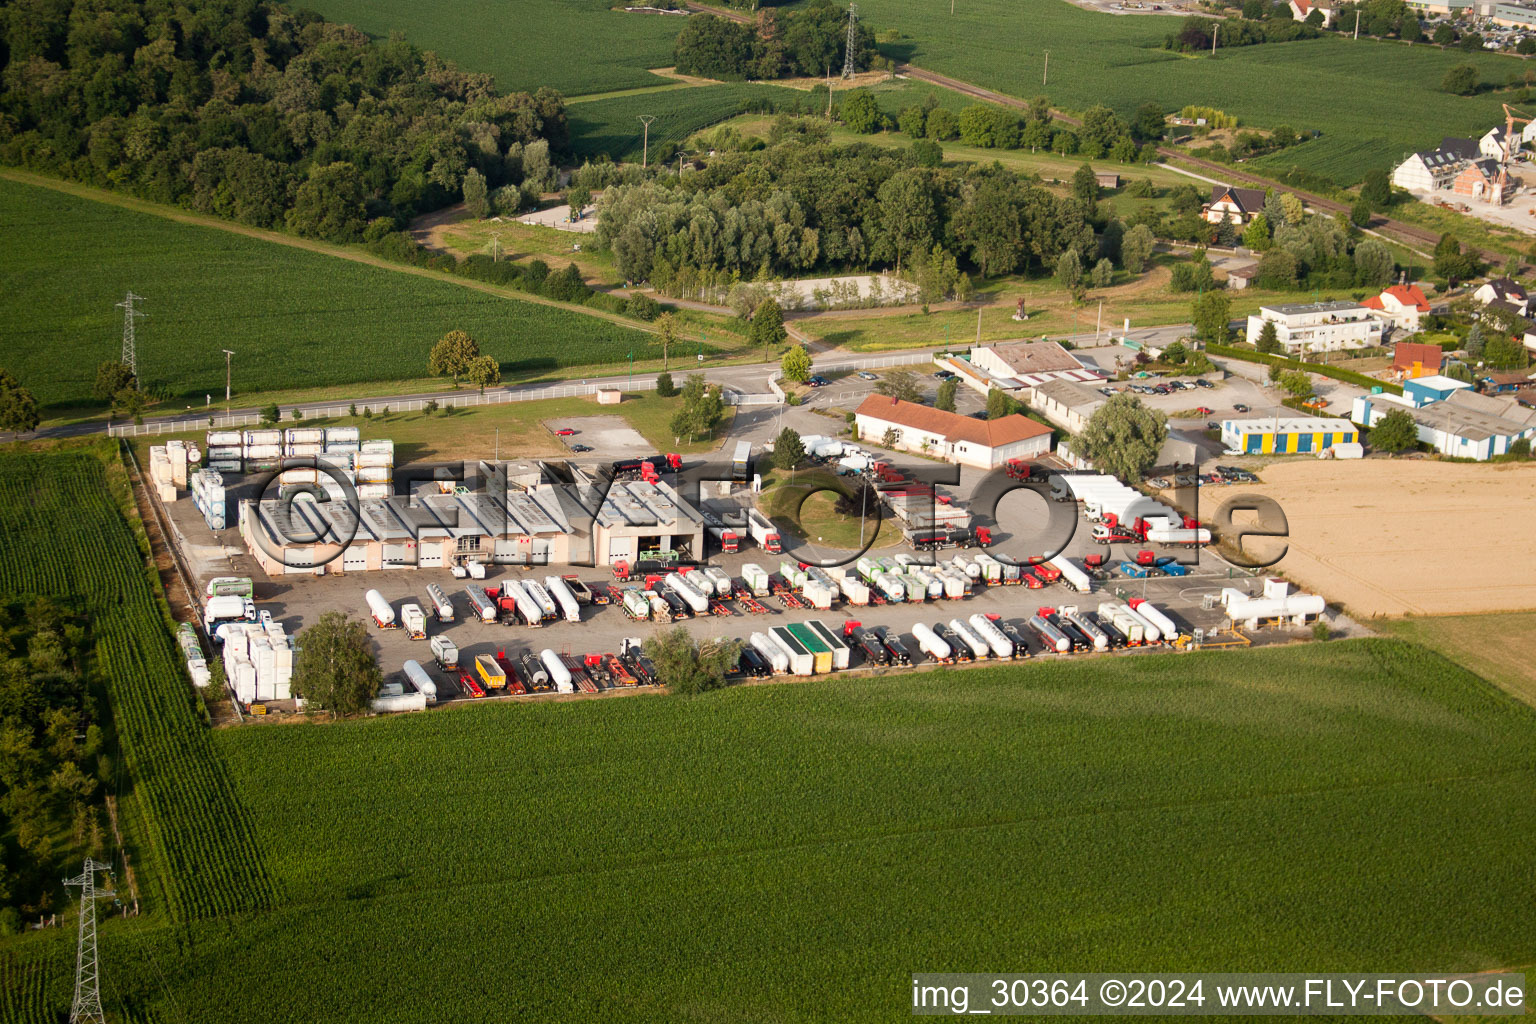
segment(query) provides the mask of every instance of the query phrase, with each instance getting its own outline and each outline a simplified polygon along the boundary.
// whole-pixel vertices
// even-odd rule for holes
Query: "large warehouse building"
[[[1228,450],[1251,454],[1282,454],[1317,453],[1340,444],[1353,444],[1359,441],[1358,428],[1348,420],[1337,418],[1268,417],[1223,421],[1221,429],[1222,441]]]
[[[664,482],[616,481],[610,486],[579,473],[574,482],[490,489],[489,493],[431,493],[360,501],[355,517],[345,502],[264,500],[241,502],[239,528],[244,543],[265,572],[330,574],[415,567],[440,568],[475,562],[491,564],[609,564],[616,560],[633,560],[649,552],[681,550],[703,553],[703,516]]]
[[[1353,402],[1352,419],[1373,428],[1388,413],[1400,409],[1407,411],[1416,423],[1418,440],[1445,454],[1483,461],[1507,452],[1512,444],[1519,439],[1536,439],[1536,409],[1530,409],[1511,399],[1480,395],[1468,389],[1453,390],[1442,400],[1416,406],[1405,385],[1405,398],[1386,394],[1375,394],[1357,397]]]

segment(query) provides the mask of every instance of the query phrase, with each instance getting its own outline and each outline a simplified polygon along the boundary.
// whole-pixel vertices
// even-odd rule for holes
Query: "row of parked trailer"
[[[860,663],[877,667],[914,664],[913,648],[932,663],[951,664],[988,660],[1016,660],[1030,657],[1033,649],[1056,654],[1179,643],[1181,634],[1170,618],[1146,601],[1105,601],[1096,610],[1073,607],[1042,607],[1020,627],[994,614],[978,613],[928,625],[920,622],[911,627],[911,647],[898,631],[847,621],[839,631],[818,620],[772,627],[752,634],[745,640],[737,670],[742,675],[763,677],[782,674],[810,676],[848,668]]]

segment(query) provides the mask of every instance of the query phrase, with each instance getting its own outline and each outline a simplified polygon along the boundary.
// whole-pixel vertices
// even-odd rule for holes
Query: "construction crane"
[[[1517,123],[1522,124],[1531,124],[1535,119],[1527,117],[1519,116],[1519,112],[1507,104],[1502,104],[1503,109],[1506,116],[1506,131],[1504,139],[1502,140],[1503,162],[1507,164],[1513,160],[1515,154],[1521,147],[1514,144],[1514,127]]]

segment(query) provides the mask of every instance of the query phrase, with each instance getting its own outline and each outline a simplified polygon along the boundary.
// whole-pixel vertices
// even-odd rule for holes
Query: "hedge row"
[[[1385,392],[1399,395],[1403,394],[1401,386],[1356,372],[1322,364],[1303,362],[1276,355],[1266,354],[1224,345],[1208,344],[1205,349],[1208,355],[1226,357],[1267,365],[1278,365],[1285,369],[1306,371],[1369,389],[1379,387]]]

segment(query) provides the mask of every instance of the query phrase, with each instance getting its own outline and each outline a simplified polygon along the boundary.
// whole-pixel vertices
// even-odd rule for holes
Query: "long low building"
[[[1023,415],[1013,414],[992,420],[982,420],[880,395],[869,395],[856,411],[856,423],[861,439],[982,469],[996,468],[1015,458],[1032,458],[1050,453],[1051,429]]]
[[[1395,410],[1405,411],[1416,421],[1418,440],[1447,455],[1485,461],[1496,455],[1505,454],[1516,440],[1536,438],[1536,411],[1510,399],[1481,395],[1469,390],[1458,390],[1443,399],[1420,407],[1391,394],[1374,394],[1357,397],[1353,402],[1352,419],[1368,427],[1375,427],[1383,417]]]
[[[1250,454],[1288,454],[1320,452],[1340,444],[1353,444],[1359,441],[1358,428],[1348,420],[1340,418],[1277,417],[1224,420],[1221,426],[1222,440],[1227,449]]]
[[[581,476],[575,482],[489,489],[485,492],[399,496],[359,501],[355,515],[347,502],[300,499],[247,501],[240,503],[239,534],[262,569],[270,575],[289,573],[332,574],[398,568],[442,568],[474,562],[517,565],[600,564],[643,557],[648,553],[681,550],[697,554],[703,551],[704,519],[667,484],[629,481],[604,482]]]
[[[1030,406],[1070,433],[1081,433],[1094,413],[1107,402],[1107,398],[1094,387],[1073,380],[1055,379],[1033,385],[1026,391],[1026,400]]]

